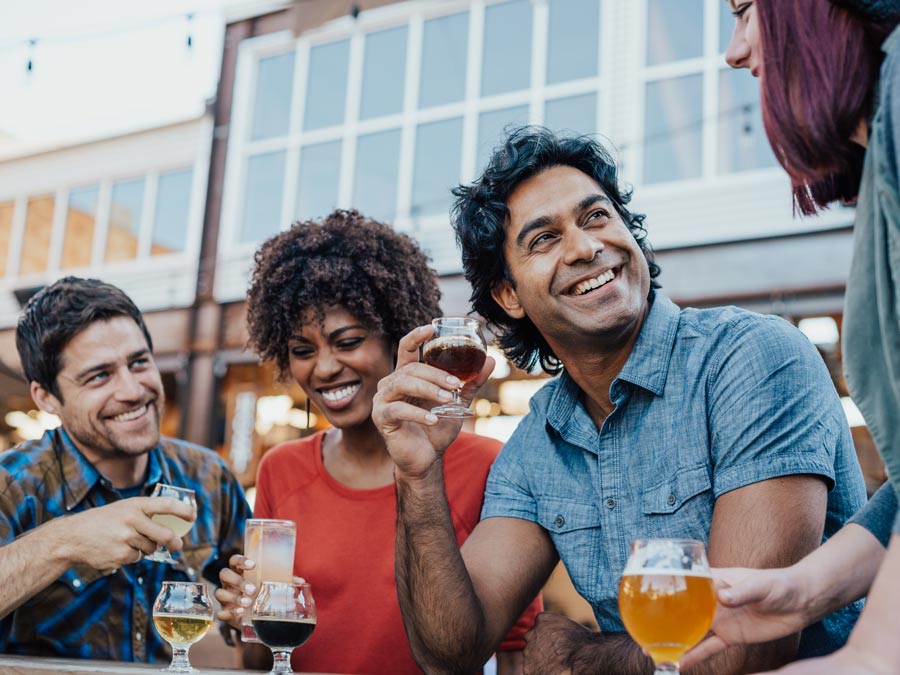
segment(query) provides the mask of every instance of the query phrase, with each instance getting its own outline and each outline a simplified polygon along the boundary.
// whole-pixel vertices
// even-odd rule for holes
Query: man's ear
[[[53,394],[44,388],[36,381],[30,382],[30,392],[33,399],[37,406],[43,411],[58,416],[60,410],[62,406],[60,400]]]
[[[503,279],[492,287],[491,296],[510,317],[516,319],[521,319],[525,317],[525,313],[518,300],[517,294],[515,290],[507,279]]]

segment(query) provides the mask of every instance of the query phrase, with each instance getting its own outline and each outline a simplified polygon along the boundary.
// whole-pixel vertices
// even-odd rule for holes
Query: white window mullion
[[[419,96],[419,80],[421,71],[422,48],[424,29],[424,19],[419,13],[411,17],[408,27],[408,33],[403,114],[400,149],[398,184],[397,215],[395,226],[400,230],[407,230],[415,234],[411,213],[412,187],[415,152],[415,138],[418,100]]]
[[[112,180],[105,179],[100,182],[98,196],[94,238],[92,244],[91,260],[90,265],[92,269],[99,270],[102,266],[104,261],[111,214],[112,192]]]
[[[308,49],[302,49],[297,45],[294,52],[295,56],[294,78],[291,101],[291,113],[289,117],[289,124],[288,143],[285,156],[285,168],[281,228],[286,230],[294,220],[297,212],[296,203],[297,198],[299,174],[299,166],[301,159],[301,149],[302,127],[305,110],[304,105],[308,63]]]
[[[19,196],[14,200],[13,214],[9,247],[7,254],[7,277],[11,279],[17,277],[19,272],[26,224],[27,214],[28,196]]]
[[[51,227],[51,233],[48,256],[47,267],[47,272],[57,272],[60,268],[61,260],[68,210],[68,202],[70,191],[68,188],[64,187],[58,189],[55,194],[54,212]]]
[[[484,28],[484,3],[479,1],[471,3],[469,19],[469,39],[468,43],[466,84],[461,165],[461,182],[467,183],[475,178],[477,156],[479,100],[481,81]]]
[[[347,97],[345,103],[345,123],[343,137],[340,186],[338,198],[338,204],[343,208],[354,207],[352,194],[355,165],[356,148],[358,133],[358,121],[362,87],[364,35],[358,28],[350,37],[349,67],[347,86]]]
[[[159,172],[155,170],[147,173],[145,187],[144,200],[141,217],[141,224],[139,232],[138,243],[137,258],[141,260],[150,256],[152,241],[152,233],[156,211],[158,192]]]
[[[535,0],[532,4],[533,9],[532,24],[532,55],[530,81],[531,86],[530,101],[529,122],[533,124],[542,124],[544,120],[544,107],[547,57],[549,22],[549,9],[546,0]]]
[[[704,25],[704,50],[705,58],[703,90],[704,94],[703,111],[703,135],[702,176],[708,179],[716,175],[718,150],[718,126],[720,121],[718,117],[719,82],[718,21],[718,14],[723,4],[717,0],[706,0],[705,4]]]

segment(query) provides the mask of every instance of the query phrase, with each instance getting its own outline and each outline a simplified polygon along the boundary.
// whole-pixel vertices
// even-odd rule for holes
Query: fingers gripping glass
[[[451,402],[432,408],[431,412],[440,417],[457,418],[474,416],[474,412],[465,404],[461,397],[461,389],[480,373],[486,358],[486,345],[479,320],[465,317],[440,317],[431,321],[434,331],[432,337],[423,347],[423,360],[427,364],[445,371],[457,377],[461,382],[461,386],[453,391],[453,398]]]
[[[188,504],[196,510],[196,503],[194,490],[157,483],[151,497],[171,497]],[[169,528],[179,537],[184,537],[193,525],[193,521],[189,521],[170,514],[156,514],[151,518],[155,522]],[[175,563],[165,546],[159,545],[156,551],[144,559],[159,562]]]
[[[171,645],[173,653],[172,661],[168,667],[162,670],[167,672],[190,673],[199,672],[190,665],[188,651],[191,645],[201,639],[206,634],[213,622],[213,607],[205,583],[183,582],[167,582],[162,583],[162,588],[154,603],[152,612],[155,628],[162,638]]]
[[[251,615],[253,626],[260,641],[272,650],[275,664],[268,675],[286,675],[292,673],[291,656],[293,649],[305,643],[311,636],[316,625],[317,617],[316,608],[309,583],[292,583],[264,581],[259,594],[253,606]]]
[[[686,651],[698,643],[706,635],[713,621],[716,605],[715,591],[703,543],[695,540],[663,539],[635,540],[619,586],[619,607],[622,620],[629,634],[653,660],[656,668],[655,675],[679,673],[678,663]]]

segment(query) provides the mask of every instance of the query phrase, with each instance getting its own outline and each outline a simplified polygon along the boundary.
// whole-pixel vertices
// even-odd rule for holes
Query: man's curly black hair
[[[452,190],[456,198],[451,211],[451,221],[462,253],[464,274],[473,289],[470,299],[473,310],[486,319],[507,357],[520,368],[530,371],[538,361],[545,372],[554,375],[562,371],[562,365],[543,336],[529,318],[514,319],[493,299],[492,290],[505,280],[515,288],[516,284],[509,271],[504,254],[504,245],[509,214],[507,203],[510,196],[521,183],[549,168],[568,165],[593,178],[603,190],[636,240],[648,263],[651,281],[650,298],[660,285],[656,280],[661,270],[654,260],[643,223],[646,216],[627,209],[632,192],[619,186],[615,161],[601,144],[589,136],[573,138],[558,136],[548,129],[540,126],[526,126],[510,131],[503,145],[495,149],[482,176],[470,185],[460,185]]]
[[[322,322],[329,306],[342,306],[371,330],[385,335],[394,347],[407,332],[440,315],[440,293],[435,272],[429,266],[429,259],[412,238],[394,231],[390,226],[368,218],[354,210],[337,210],[321,220],[294,223],[290,229],[267,240],[256,253],[247,302],[248,345],[265,361],[274,362],[281,380],[289,377],[288,339],[299,331],[304,321]]]

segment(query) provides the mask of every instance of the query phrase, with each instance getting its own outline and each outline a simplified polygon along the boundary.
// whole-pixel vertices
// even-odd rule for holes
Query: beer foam
[[[430,340],[425,344],[423,348],[425,352],[438,348],[461,347],[459,346],[470,347],[474,347],[484,352],[484,347],[477,341],[471,337],[463,335],[451,335],[438,337]]]
[[[656,567],[636,568],[629,566],[625,571],[622,576],[658,576],[687,577],[712,578],[709,570],[700,570],[672,568],[660,568]]]

